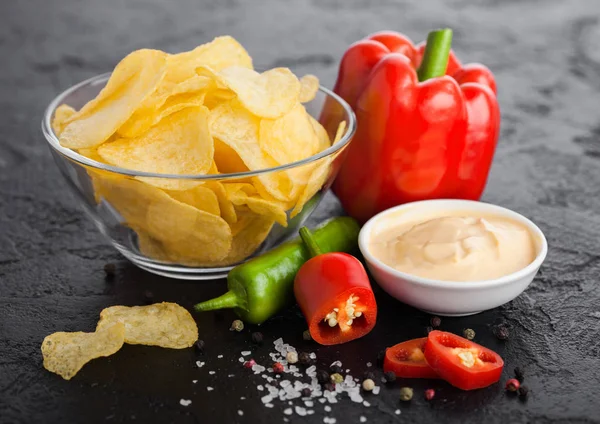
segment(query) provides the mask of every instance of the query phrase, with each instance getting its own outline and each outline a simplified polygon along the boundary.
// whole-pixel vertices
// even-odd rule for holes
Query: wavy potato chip
[[[302,103],[306,103],[311,101],[315,98],[319,88],[319,80],[315,75],[307,74],[300,78],[300,88],[299,101]]]
[[[222,218],[230,225],[231,225],[237,222],[237,215],[235,209],[231,200],[227,197],[227,193],[222,183],[217,181],[206,181],[205,186],[213,191],[217,198],[219,206],[220,213]]]
[[[305,109],[301,104],[297,104],[293,109],[286,114],[275,120],[265,119],[260,120],[259,141],[260,148],[272,158],[280,165],[302,160],[316,153],[319,146],[319,140],[311,122]]]
[[[275,221],[286,228],[287,225],[287,216],[285,210],[285,204],[275,200],[269,200],[262,197],[257,194],[257,190],[250,184],[244,183],[223,183],[227,193],[227,196],[235,206],[247,206],[253,213],[266,217],[271,221]]]
[[[57,374],[66,380],[70,380],[87,363],[96,358],[109,356],[117,352],[122,346],[125,340],[125,326],[121,323],[112,323],[111,325],[107,325],[102,329],[93,333],[77,332],[56,332],[46,337],[42,343],[41,349],[43,357],[43,366],[49,371]]]
[[[204,185],[201,185],[185,191],[169,191],[166,193],[178,201],[189,205],[206,212],[219,216],[221,215],[218,198],[214,191]]]
[[[153,92],[164,77],[166,71],[167,53],[155,50],[143,49],[134,52],[125,57],[115,68],[109,80],[97,97],[89,102],[80,110],[66,120],[64,129],[61,133],[59,139],[61,144],[65,147],[78,149],[98,146],[108,139],[121,125],[127,121],[141,103]]]
[[[233,238],[230,252],[226,258],[218,265],[225,265],[240,262],[256,251],[267,237],[275,221],[267,216],[257,214],[246,207],[236,207],[236,213],[239,219],[232,227]]]
[[[317,151],[319,152],[331,147],[332,143],[327,132],[321,123],[309,115],[308,118],[319,141]]]
[[[190,313],[184,308],[174,303],[164,302],[151,305],[127,307],[128,306],[113,306],[102,310],[96,331],[100,331],[119,323],[124,325],[124,333],[125,343],[146,345],[177,349],[187,348],[193,345],[198,338],[198,328]]]
[[[212,72],[221,84],[233,91],[242,105],[250,112],[258,117],[275,119],[289,112],[298,102],[300,91],[300,83],[295,75],[287,68],[276,68],[266,71],[261,74],[251,69],[233,66],[217,72],[209,67],[200,67],[199,72],[203,75],[207,75]]]
[[[62,104],[56,108],[52,122],[52,127],[55,134],[59,137],[64,128],[68,120],[77,113],[72,107],[65,104]]]
[[[169,174],[206,174],[210,169],[213,163],[214,146],[208,125],[208,109],[201,107],[189,107],[168,117],[142,135],[133,139],[123,138],[103,145],[98,148],[98,153],[107,163],[124,168],[147,172]],[[172,190],[184,190],[199,184],[198,182],[175,179],[138,177],[139,179],[161,188]]]
[[[134,229],[141,229],[165,245],[165,247],[180,256],[195,258],[202,261],[215,261],[223,259],[228,254],[231,244],[231,231],[226,221],[217,216],[178,201],[159,189],[140,181],[127,178],[102,176],[94,175],[94,186],[97,197],[105,200],[120,214],[127,225]]]

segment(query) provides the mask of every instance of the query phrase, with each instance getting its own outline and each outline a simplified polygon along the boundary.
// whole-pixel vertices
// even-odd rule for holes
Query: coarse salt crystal
[[[330,368],[336,366],[342,367],[340,366],[342,366],[342,362],[338,360],[336,361],[334,361],[330,366]]]
[[[346,369],[346,373],[349,373],[351,370],[350,369]]]
[[[327,412],[329,412],[333,409],[328,405],[327,404],[324,408],[324,410]]]
[[[307,400],[305,401],[304,402],[305,406],[308,407],[312,407],[314,406],[314,402],[312,401]]]
[[[240,357],[238,360],[239,362],[244,363],[245,361],[244,357]]]
[[[207,391],[212,391],[215,389],[213,387],[207,386]]]
[[[286,415],[292,415],[293,413],[293,412],[292,408],[287,408],[282,412]]]
[[[366,417],[362,416],[360,416],[359,420],[362,424],[363,423],[367,421]]]
[[[317,400],[321,403],[325,403],[326,401],[326,399],[324,398],[320,398]]]
[[[275,406],[271,403],[268,403],[264,405],[264,406],[268,408],[272,408]]]
[[[298,406],[295,406],[295,410],[296,414],[297,414],[301,416],[305,416],[306,414],[306,409],[302,407]]]
[[[243,356],[247,356],[251,354],[251,351],[242,351],[241,354]]]
[[[200,368],[204,366],[205,364],[205,362],[197,361],[196,360],[196,364],[198,368]]]
[[[192,380],[193,383],[196,384],[198,380]]]
[[[245,413],[241,410],[239,410],[237,411],[239,416],[243,416],[244,414]]]
[[[218,359],[222,359],[223,357],[222,353],[221,355],[218,355],[217,357]]]
[[[367,362],[366,365],[368,367],[372,367],[372,363],[371,362]]]
[[[257,390],[262,391],[264,390],[264,387],[262,385],[258,385],[257,388]]]
[[[401,413],[401,410],[397,409],[396,411],[395,409],[395,414],[398,415],[402,414]]]
[[[363,404],[365,407],[370,407],[370,403],[368,401],[364,401]]]
[[[192,402],[191,400],[181,399],[180,400],[180,405],[185,406],[189,406]]]
[[[272,401],[273,397],[270,395],[266,395],[261,398],[261,402],[264,404],[270,403]]]
[[[375,386],[372,391],[372,392],[374,395],[378,395],[380,391],[380,386]]]
[[[209,374],[211,375],[214,375],[216,372],[211,370],[210,372],[209,370]]]
[[[242,397],[241,395],[240,400],[244,400],[247,398],[243,396]]]
[[[275,346],[278,346],[283,345],[283,342],[282,338],[279,338],[273,342]]]
[[[234,374],[229,374],[228,377],[231,378],[235,376]]]
[[[309,355],[310,358],[312,359],[316,359],[316,354],[313,352],[312,351]]]
[[[307,410],[307,415],[313,415],[315,411],[313,410]]]

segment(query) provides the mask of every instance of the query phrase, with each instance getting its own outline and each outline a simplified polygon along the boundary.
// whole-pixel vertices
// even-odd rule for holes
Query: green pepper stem
[[[228,291],[228,292],[218,297],[195,305],[194,309],[199,312],[221,309],[230,308],[234,308],[239,306],[239,301],[238,297],[236,293],[232,291]]]
[[[426,45],[421,64],[417,72],[418,78],[420,82],[433,78],[443,76],[446,72],[451,46],[453,33],[451,29],[446,28],[432,31],[428,35]]]
[[[314,257],[323,254],[317,243],[313,235],[307,227],[302,227],[299,231],[300,236],[309,253],[311,257]]]

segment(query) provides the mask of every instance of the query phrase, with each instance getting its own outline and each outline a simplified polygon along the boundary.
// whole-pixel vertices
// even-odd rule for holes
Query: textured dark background
[[[531,395],[526,403],[507,397],[500,384],[472,393],[460,392],[441,382],[414,381],[416,396],[410,406],[398,404],[398,386],[371,397],[370,409],[347,401],[335,405],[331,414],[340,423],[357,422],[361,414],[371,422],[600,422],[600,285],[597,278],[600,268],[600,108],[600,1],[486,0],[385,1],[349,0],[278,1],[72,0],[0,1],[0,387],[0,422],[234,422],[281,423],[283,408],[265,409],[255,388],[258,378],[245,378],[236,357],[249,346],[249,333],[233,334],[227,330],[233,314],[198,316],[201,337],[208,343],[204,361],[218,372],[215,376],[194,367],[195,353],[127,345],[115,356],[90,363],[69,383],[42,369],[39,347],[44,336],[55,331],[93,330],[100,309],[112,304],[142,304],[144,290],[151,290],[156,300],[174,300],[186,306],[224,291],[224,282],[184,283],[160,278],[134,268],[109,246],[77,207],[55,167],[38,127],[44,107],[58,92],[83,79],[109,70],[129,51],[147,46],[173,52],[186,50],[222,34],[233,34],[250,51],[257,67],[289,66],[298,72],[315,72],[328,87],[334,82],[338,59],[347,45],[374,30],[399,29],[419,41],[432,26],[451,25],[455,30],[455,49],[464,61],[483,61],[496,73],[503,116],[501,140],[484,199],[525,213],[545,231],[550,245],[549,256],[538,277],[526,292],[508,305],[470,318],[444,319],[442,328],[456,332],[470,326],[477,331],[477,340],[502,354],[507,364],[503,382],[517,365],[524,368]],[[315,350],[324,363],[340,357],[357,375],[382,347],[423,334],[429,317],[379,293],[380,321],[374,332],[360,341],[335,348],[318,348],[301,342],[302,321],[295,310],[262,326],[268,343],[281,335],[300,348]],[[490,326],[499,319],[509,323],[512,337],[505,343],[491,336]],[[342,212],[333,196],[319,210],[317,220]],[[104,282],[103,264],[117,262],[118,276],[112,284]],[[292,422],[323,422],[323,408],[319,403],[314,417],[292,417]],[[429,405],[422,398],[423,388],[436,387],[439,396]],[[188,408],[179,406],[180,397],[194,400]],[[267,345],[254,355],[265,358]],[[206,393],[207,384],[216,388]],[[392,414],[399,407],[403,415]]]

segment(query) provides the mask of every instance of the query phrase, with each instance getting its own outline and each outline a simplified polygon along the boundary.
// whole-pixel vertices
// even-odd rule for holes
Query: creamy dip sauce
[[[382,229],[372,236],[369,245],[369,251],[382,262],[402,272],[431,279],[450,281],[474,281],[495,279],[519,271],[535,260],[536,250],[533,238],[527,227],[516,220],[490,215],[480,215],[471,212],[443,213],[420,220],[414,220],[406,222],[392,216],[383,218]]]

